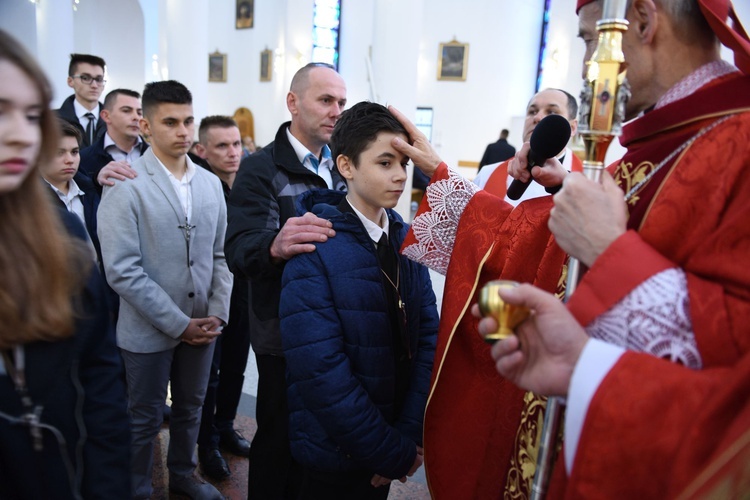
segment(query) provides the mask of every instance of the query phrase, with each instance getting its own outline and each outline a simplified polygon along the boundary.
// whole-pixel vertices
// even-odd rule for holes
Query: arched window
[[[338,70],[339,62],[339,46],[340,26],[341,0],[315,0],[314,4],[313,23],[313,39],[312,62],[322,62],[330,64]]]

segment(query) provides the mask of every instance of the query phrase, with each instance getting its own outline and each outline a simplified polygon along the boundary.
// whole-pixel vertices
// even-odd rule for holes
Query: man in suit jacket
[[[69,66],[69,74],[67,80],[68,86],[74,89],[74,94],[68,97],[56,111],[59,117],[72,124],[81,132],[83,138],[82,147],[88,147],[106,131],[106,124],[100,118],[102,104],[98,101],[103,91],[106,80],[104,79],[105,61],[101,57],[85,54],[71,54],[71,60]]]
[[[139,92],[127,89],[115,89],[107,94],[101,114],[101,120],[106,125],[104,134],[94,141],[92,145],[82,149],[80,169],[84,172],[94,181],[101,192],[101,185],[113,185],[115,182],[102,179],[98,183],[98,176],[103,167],[108,167],[109,175],[120,180],[133,177],[131,166],[134,161],[141,157],[149,146],[142,138],[140,134],[140,120],[142,116],[142,111]]]
[[[152,147],[132,166],[139,176],[105,189],[99,211],[99,232],[107,279],[121,298],[116,340],[125,361],[133,435],[132,452],[134,498],[149,498],[152,493],[153,441],[159,431],[167,386],[171,381],[172,409],[168,462],[170,491],[200,499],[223,498],[217,490],[194,475],[196,465],[195,450],[203,402],[216,338],[228,318],[232,278],[224,258],[223,245],[226,227],[226,211],[221,184],[217,177],[196,166],[186,155],[194,134],[192,96],[185,86],[175,80],[149,83],[143,93],[143,128],[152,138]]]
[[[499,139],[494,143],[488,145],[479,164],[478,170],[481,170],[483,166],[504,161],[514,156],[516,152],[515,147],[506,142],[509,135],[509,129],[502,129]]]

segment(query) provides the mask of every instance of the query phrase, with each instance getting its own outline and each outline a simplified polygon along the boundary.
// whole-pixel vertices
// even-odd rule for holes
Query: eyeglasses
[[[83,74],[79,75],[72,75],[71,78],[79,78],[83,84],[91,84],[95,81],[99,86],[107,82],[102,76],[93,77],[87,74]]]

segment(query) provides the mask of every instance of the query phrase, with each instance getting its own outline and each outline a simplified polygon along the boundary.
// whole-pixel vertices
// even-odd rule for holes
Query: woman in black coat
[[[115,345],[102,282],[84,242],[85,229],[74,216],[54,208],[38,177],[38,164],[49,161],[56,152],[58,132],[50,106],[50,85],[38,66],[16,41],[0,30],[0,152],[0,275],[3,281],[0,294],[0,498],[130,498],[129,461],[129,434],[121,362]]]

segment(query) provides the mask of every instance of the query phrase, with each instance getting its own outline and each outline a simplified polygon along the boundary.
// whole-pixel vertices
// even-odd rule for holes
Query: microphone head
[[[548,115],[537,124],[530,138],[530,157],[533,153],[534,158],[541,164],[547,159],[554,157],[560,153],[566,146],[571,137],[571,128],[568,120],[564,117],[560,115]]]

